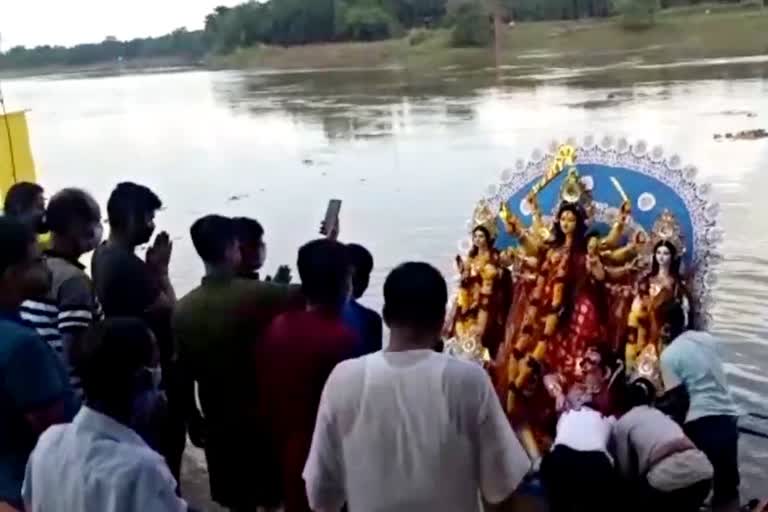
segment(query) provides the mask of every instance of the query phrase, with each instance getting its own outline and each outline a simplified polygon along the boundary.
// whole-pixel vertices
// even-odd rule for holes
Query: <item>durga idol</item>
[[[527,200],[533,215],[532,227],[524,229],[520,220],[503,205],[501,215],[509,234],[517,238],[528,259],[538,261],[538,266],[531,270],[532,261],[528,262],[529,272],[535,274],[535,281],[515,295],[506,339],[495,365],[497,386],[506,387],[506,408],[512,419],[524,420],[532,429],[538,445],[539,435],[551,429],[547,423],[554,419],[553,410],[541,416],[539,425],[535,425],[538,411],[551,407],[553,398],[584,378],[584,362],[588,355],[608,339],[606,329],[608,317],[604,282],[620,275],[625,270],[604,264],[602,254],[625,250],[618,247],[629,215],[629,202],[625,200],[609,233],[604,238],[587,230],[591,200],[589,192],[584,188],[576,169],[572,167],[566,176],[561,194],[561,201],[551,225],[546,225],[539,210],[535,193],[530,193]],[[543,387],[550,394],[542,393]]]

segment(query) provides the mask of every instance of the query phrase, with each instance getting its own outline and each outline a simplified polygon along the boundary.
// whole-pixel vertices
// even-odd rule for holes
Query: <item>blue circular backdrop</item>
[[[576,165],[581,178],[593,181],[592,198],[595,203],[617,208],[621,205],[623,199],[611,181],[611,177],[617,178],[632,203],[632,219],[650,233],[654,224],[664,210],[669,210],[680,223],[683,241],[686,248],[683,261],[690,265],[694,252],[694,241],[692,220],[684,201],[672,188],[658,179],[628,168],[589,163]],[[560,202],[561,187],[568,172],[564,171],[538,194],[539,205],[544,216],[554,214]],[[541,178],[540,176],[533,179],[512,194],[506,202],[510,211],[519,217],[526,226],[530,225],[532,218],[530,214],[526,215],[520,206],[531,189]],[[498,219],[500,233],[497,242],[497,247],[501,249],[518,245],[517,240],[504,232],[502,220]],[[595,221],[589,226],[605,235],[610,228],[608,224]],[[640,209],[638,202],[641,195],[645,198],[645,208],[655,201],[648,201],[651,195],[656,202],[647,212]]]

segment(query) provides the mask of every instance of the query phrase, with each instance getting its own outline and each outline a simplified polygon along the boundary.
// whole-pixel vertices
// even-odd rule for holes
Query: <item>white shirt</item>
[[[607,417],[588,407],[584,406],[578,409],[566,411],[562,413],[558,421],[554,446],[563,445],[578,451],[601,451],[608,454],[608,444],[611,438],[613,425],[615,421],[615,417]]]
[[[428,350],[415,350],[404,352],[381,352],[339,364],[328,379],[321,400],[310,454],[304,472],[309,504],[313,510],[339,510],[345,501],[350,512],[471,512],[480,510],[479,493],[492,503],[501,502],[512,493],[530,469],[530,460],[513,432],[487,374],[477,365]]]
[[[134,431],[105,415],[83,406],[71,424],[53,426],[43,433],[27,464],[26,475],[22,492],[27,512],[77,511],[82,512],[182,512],[187,510],[187,504],[175,495],[176,482],[161,456],[148,447]]]

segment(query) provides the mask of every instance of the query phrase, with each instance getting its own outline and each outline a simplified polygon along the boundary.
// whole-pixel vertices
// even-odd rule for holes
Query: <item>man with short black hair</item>
[[[108,199],[107,210],[110,229],[109,239],[95,250],[92,261],[92,276],[98,298],[107,317],[133,317],[143,319],[153,332],[158,343],[163,376],[163,385],[168,395],[168,431],[151,436],[162,440],[156,447],[166,458],[173,474],[178,479],[180,472],[181,459],[186,441],[186,433],[183,427],[182,408],[177,399],[173,372],[173,337],[171,331],[171,317],[176,298],[169,276],[169,264],[172,252],[172,243],[168,234],[164,232],[159,233],[147,251],[144,262],[135,254],[136,248],[149,242],[155,230],[155,214],[163,205],[157,195],[145,186],[125,181],[117,185]]]
[[[52,275],[52,285],[46,296],[25,301],[21,308],[21,315],[62,358],[69,368],[73,388],[80,389],[74,365],[73,349],[77,344],[77,340],[92,323],[99,320],[102,314],[92,283],[79,259],[83,255],[95,249],[101,240],[102,232],[100,208],[92,196],[83,190],[71,188],[60,191],[51,198],[46,214],[51,232],[51,248],[46,253],[46,263]]]
[[[214,501],[234,511],[251,511],[259,507],[277,507],[280,499],[275,464],[269,453],[271,447],[263,432],[263,426],[254,420],[257,392],[253,354],[269,324],[276,315],[291,307],[291,301],[298,299],[297,289],[263,281],[237,278],[236,273],[241,257],[237,224],[233,219],[216,215],[210,215],[195,221],[190,230],[193,245],[205,266],[205,275],[200,286],[179,300],[173,318],[179,368],[183,378],[183,396],[190,436],[194,444],[205,448],[212,496]],[[198,411],[194,396],[196,382],[203,414]]]
[[[254,219],[243,217],[238,217],[233,219],[237,230],[241,256],[241,260],[237,271],[238,277],[249,279],[260,279],[259,271],[262,267],[266,258],[266,245],[263,239],[264,235],[264,230],[260,223]]]
[[[680,419],[684,418],[684,432],[697,447],[706,454],[714,469],[713,488],[713,509],[717,512],[731,512],[739,509],[739,493],[740,477],[738,463],[738,419],[740,412],[732,397],[725,374],[718,339],[706,332],[687,329],[689,324],[686,313],[677,301],[670,301],[662,306],[659,317],[667,319],[667,339],[671,341],[662,352],[660,360],[662,375],[666,392],[657,407]]]
[[[259,271],[265,263],[267,250],[264,238],[264,230],[260,223],[254,219],[243,217],[236,217],[234,221],[237,229],[241,255],[241,261],[237,270],[237,276],[244,279],[261,279]],[[274,276],[267,276],[264,280],[289,285],[292,279],[290,266],[281,265],[277,270]]]
[[[351,269],[347,247],[331,239],[319,239],[300,247],[297,263],[303,294],[307,303],[305,310],[285,313],[274,320],[268,332],[262,350],[258,352],[259,388],[262,397],[260,412],[270,431],[280,462],[285,512],[303,512],[309,510],[301,472],[309,452],[317,409],[324,383],[336,364],[354,355],[357,342],[354,332],[342,323],[341,312],[351,292]]]
[[[362,305],[359,301],[368,288],[374,264],[373,256],[366,248],[358,244],[347,244],[353,272],[352,282],[353,286],[352,296],[346,305],[343,314],[344,322],[357,333],[359,340],[357,355],[366,355],[381,350],[383,342],[382,321],[378,313]]]
[[[107,206],[108,218],[111,230],[108,241],[98,248],[93,257],[92,272],[98,295],[107,316],[126,316],[143,317],[149,312],[161,310],[169,311],[176,300],[168,275],[168,269],[172,248],[168,234],[163,232],[156,237],[154,245],[148,249],[145,263],[135,255],[136,248],[149,242],[155,229],[154,215],[162,206],[160,199],[147,187],[127,182],[118,185],[110,196]],[[164,348],[160,339],[162,353]]]
[[[8,191],[5,197],[4,204],[4,215],[14,218],[26,225],[37,234],[46,233],[45,220],[45,206],[44,189],[39,185],[35,183],[25,182],[14,183]]]
[[[82,511],[114,512],[133,511],[184,512],[187,504],[175,495],[176,482],[161,456],[151,449],[131,427],[137,399],[152,383],[151,370],[159,362],[153,334],[141,320],[132,318],[111,318],[91,329],[82,339],[80,350],[81,356],[82,385],[85,393],[85,403],[71,424],[52,427],[42,435],[28,462],[23,494],[27,512]]]
[[[426,263],[405,263],[391,272],[384,285],[384,319],[390,329],[390,341],[386,350],[340,363],[329,377],[322,394],[311,450],[303,473],[309,503],[313,511],[339,511],[346,502],[349,512],[388,510],[463,512],[480,511],[479,492],[489,503],[500,503],[512,494],[530,468],[530,461],[513,432],[487,374],[481,366],[435,352],[433,348],[440,336],[447,306],[447,287],[441,273]]]
[[[39,435],[53,424],[71,420],[76,406],[63,364],[51,349],[33,330],[23,323],[18,313],[21,303],[28,298],[45,294],[50,284],[50,274],[39,251],[34,234],[29,227],[12,218],[0,217],[0,312],[0,404],[0,510],[22,510],[21,490],[26,461]]]

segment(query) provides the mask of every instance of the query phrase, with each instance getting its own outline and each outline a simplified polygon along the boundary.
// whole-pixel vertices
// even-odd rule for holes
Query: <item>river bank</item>
[[[714,4],[660,11],[655,26],[645,30],[625,30],[619,18],[548,22],[524,22],[506,28],[502,38],[501,51],[497,58],[493,48],[451,48],[449,30],[423,30],[400,39],[366,43],[357,42],[309,45],[288,48],[267,46],[242,48],[229,55],[209,58],[208,65],[214,68],[325,69],[395,67],[419,70],[449,66],[482,67],[498,64],[508,67],[529,65],[533,60],[537,65],[565,67],[577,66],[610,65],[626,62],[628,58],[644,64],[659,64],[706,58],[711,59],[754,56],[768,54],[768,9],[752,8],[730,5]]]
[[[73,65],[51,65],[47,66],[0,69],[0,79],[13,79],[37,76],[46,77],[51,77],[71,75],[76,75],[87,77],[112,76],[122,74],[156,73],[170,71],[183,71],[203,67],[203,61],[182,57],[168,56],[170,57],[162,57],[131,59],[116,61],[108,61],[79,66]]]

